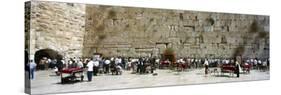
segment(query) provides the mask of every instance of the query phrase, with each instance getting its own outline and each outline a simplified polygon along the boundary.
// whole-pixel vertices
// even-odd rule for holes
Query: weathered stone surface
[[[40,49],[49,48],[53,49],[63,54],[71,56],[82,56],[86,57],[91,56],[94,52],[102,53],[106,56],[159,56],[167,48],[173,48],[178,56],[201,57],[206,57],[212,55],[216,55],[213,57],[230,57],[237,55],[237,51],[244,51],[241,55],[249,57],[269,57],[269,16],[238,14],[218,13],[177,10],[169,10],[142,8],[138,8],[113,6],[78,4],[53,2],[31,1],[30,19],[31,17],[29,33],[30,37],[28,43],[29,48],[34,52]]]
[[[84,44],[90,43],[92,45],[88,47],[97,48],[95,52],[105,53],[102,51],[109,50],[110,47],[99,47],[105,44],[112,43],[118,44],[119,43],[126,43],[130,45],[130,47],[125,47],[134,49],[132,54],[135,56],[145,55],[144,56],[154,55],[159,56],[165,48],[171,47],[175,50],[178,56],[205,57],[209,55],[216,55],[213,57],[232,57],[235,53],[239,46],[248,51],[241,54],[250,57],[269,57],[269,51],[262,48],[258,49],[249,48],[248,46],[257,45],[255,44],[251,44],[254,40],[260,43],[264,43],[264,40],[269,40],[269,36],[263,37],[257,37],[256,34],[262,32],[266,35],[270,34],[268,28],[263,28],[269,26],[269,16],[263,16],[239,14],[214,13],[193,11],[171,10],[152,9],[140,8],[116,7],[93,5],[86,5],[86,34],[92,35],[84,38]],[[257,22],[260,29],[255,31],[257,33],[249,33],[253,22]],[[119,51],[119,53],[104,54],[107,56],[122,56],[128,52]],[[269,48],[269,46],[264,44],[260,44],[259,47],[264,47]],[[90,55],[89,50],[83,54]],[[121,46],[117,46],[118,49],[125,48]],[[145,50],[140,52],[139,48]],[[101,39],[99,36],[106,36]],[[163,42],[163,46],[158,44]],[[164,43],[168,45],[166,47]],[[259,52],[252,52],[257,51]]]
[[[64,3],[54,2],[36,1],[32,1],[30,5],[31,9],[28,11],[31,11],[30,16],[31,16],[30,25],[31,25],[29,33],[32,34],[36,34],[34,35],[30,35],[31,39],[31,42],[36,45],[32,45],[28,48],[32,49],[30,51],[31,55],[35,53],[37,50],[44,49],[48,48],[57,51],[63,55],[74,56],[82,56],[83,40],[85,28],[85,4],[80,4]],[[25,41],[28,42],[30,41]]]

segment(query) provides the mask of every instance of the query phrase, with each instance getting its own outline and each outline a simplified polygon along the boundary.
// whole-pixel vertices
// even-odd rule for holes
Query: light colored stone
[[[38,1],[31,1],[30,8],[28,11],[31,19],[26,21],[27,28],[29,22],[30,27],[27,32],[26,38],[27,43],[26,48],[30,48],[30,53],[34,54],[37,50],[49,48],[66,55],[71,52],[69,56],[77,56],[90,57],[94,52],[102,53],[106,56],[145,56],[150,55],[159,56],[166,48],[171,47],[175,50],[177,56],[181,56],[185,57],[189,56],[198,55],[197,57],[205,57],[211,54],[215,55],[217,57],[233,57],[238,47],[244,47],[245,51],[242,55],[246,57],[260,57],[269,58],[269,50],[263,48],[269,48],[269,43],[265,44],[266,41],[269,42],[269,16],[221,13],[175,10],[168,10],[144,8],[123,7],[117,6],[110,6],[83,4],[76,4],[56,2]],[[257,32],[250,33],[253,21],[257,23],[257,27],[260,28]],[[261,43],[257,46],[261,48],[247,48],[253,45],[258,45],[254,43]],[[150,50],[140,51],[136,48],[141,48]],[[267,35],[263,37],[261,34]],[[167,47],[166,45],[162,43],[167,43]],[[253,51],[258,51],[254,53]]]

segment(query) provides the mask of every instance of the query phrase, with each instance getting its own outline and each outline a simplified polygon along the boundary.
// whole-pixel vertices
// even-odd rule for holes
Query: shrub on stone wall
[[[176,60],[175,52],[173,48],[168,48],[164,51],[163,56],[164,59],[168,59],[172,62],[175,62]]]

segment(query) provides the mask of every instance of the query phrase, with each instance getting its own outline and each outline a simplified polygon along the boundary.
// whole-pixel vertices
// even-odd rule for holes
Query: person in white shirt
[[[263,62],[260,60],[258,60],[258,64],[261,64]]]
[[[97,76],[98,71],[99,67],[99,62],[96,58],[93,62],[93,66],[94,64],[93,68],[93,72],[94,76]]]
[[[181,69],[182,72],[185,68],[185,62],[182,57],[180,60],[179,58],[179,65]]]
[[[61,60],[61,61],[64,66],[66,63],[64,59]]]
[[[107,58],[104,63],[106,63],[104,65],[105,69],[105,73],[109,73],[109,68],[111,61]]]
[[[222,64],[225,64],[226,63],[226,59],[223,59],[222,62]]]
[[[122,65],[122,60],[119,56],[118,61],[118,65]]]
[[[132,69],[132,72],[135,73],[137,68],[138,61],[139,60],[135,58],[133,59],[132,59],[131,63],[132,67],[131,65]],[[158,65],[160,62],[159,60],[159,62]]]
[[[131,58],[129,58],[126,65],[127,65],[126,68],[126,70],[130,70],[132,66],[132,62]]]
[[[256,58],[254,61],[254,65],[257,66],[258,62]]]
[[[199,66],[198,59],[195,59],[194,62],[194,63],[196,70]]]
[[[94,63],[92,59],[87,63],[87,75],[89,83],[91,80],[92,82],[93,71]]]
[[[208,67],[209,63],[207,59],[206,58],[204,63],[205,69],[205,75],[209,74],[208,73]]]
[[[110,57],[112,58],[109,60],[114,61],[114,57]]]
[[[250,62],[250,64],[253,65],[254,61],[251,57]]]
[[[185,62],[182,57],[180,60],[181,64],[184,64]]]
[[[32,79],[34,79],[34,74],[37,64],[32,61],[34,60],[29,60],[31,61],[27,64],[29,67],[30,71],[29,75],[30,73],[30,79],[34,80]]]
[[[262,67],[263,71],[267,70],[267,61],[266,60],[262,62]]]
[[[118,60],[120,59],[116,58],[115,58],[114,62],[115,60],[115,65],[118,65]]]
[[[191,59],[191,63],[195,62],[194,61],[194,59]]]
[[[253,67],[256,69],[258,69],[258,65],[257,67],[258,64],[258,61],[256,57],[253,61]]]
[[[261,69],[262,65],[261,67],[262,63],[260,59],[257,59],[257,65],[256,65],[258,70],[262,70]]]
[[[157,63],[155,64],[159,64],[160,63],[160,59],[158,57],[155,62]]]
[[[179,58],[176,62],[176,63],[180,64],[180,60]]]
[[[225,63],[228,64],[229,64],[229,59],[225,60]]]
[[[258,60],[258,67],[260,71],[262,68],[262,61],[260,60]]]
[[[68,68],[72,68],[73,61],[72,60],[68,60]]]

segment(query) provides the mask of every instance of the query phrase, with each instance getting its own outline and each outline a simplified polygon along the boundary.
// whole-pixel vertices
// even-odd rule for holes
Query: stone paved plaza
[[[92,82],[87,82],[87,78],[86,76],[83,82],[78,82],[66,84],[60,84],[60,76],[55,76],[55,74],[52,70],[44,71],[37,71],[35,74],[35,80],[31,80],[31,94],[36,94],[55,93],[72,92],[81,91],[104,90],[113,89],[134,88],[145,87],[168,86],[174,85],[195,84],[208,83],[231,82],[243,81],[260,80],[266,80],[270,79],[270,75],[269,71],[263,72],[255,70],[252,70],[250,74],[241,74],[239,78],[234,77],[230,77],[228,73],[220,76],[211,74],[207,76],[204,75],[204,69],[190,69],[184,72],[176,72],[169,70],[156,70],[157,76],[154,76],[151,74],[140,75],[136,74],[131,74],[131,71],[124,71],[122,75],[105,75],[93,76]]]

